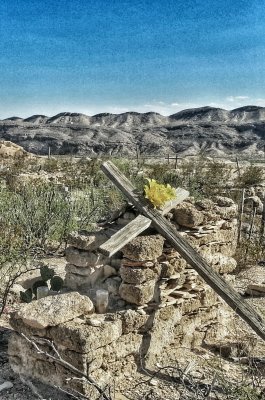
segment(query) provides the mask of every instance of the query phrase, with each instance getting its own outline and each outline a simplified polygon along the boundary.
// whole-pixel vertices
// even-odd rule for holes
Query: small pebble
[[[102,325],[103,321],[102,320],[94,319],[88,319],[87,321],[88,325],[95,326],[93,327],[98,327]]]
[[[154,379],[151,379],[150,384],[152,386],[158,386],[158,381]]]

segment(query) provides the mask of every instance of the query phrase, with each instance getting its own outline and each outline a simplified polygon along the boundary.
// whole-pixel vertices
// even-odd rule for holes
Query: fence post
[[[241,177],[240,169],[239,164],[238,157],[236,157],[237,170],[239,178]]]
[[[175,159],[175,164],[174,168],[176,171],[177,168],[178,158],[176,154]]]
[[[264,198],[263,201],[263,209],[261,219],[260,238],[260,243],[264,242],[263,241],[264,236],[265,232],[265,190],[263,193]]]
[[[240,206],[239,215],[238,233],[238,243],[240,242],[241,238],[242,219],[243,215],[244,208],[245,194],[245,188],[243,188],[242,191]]]

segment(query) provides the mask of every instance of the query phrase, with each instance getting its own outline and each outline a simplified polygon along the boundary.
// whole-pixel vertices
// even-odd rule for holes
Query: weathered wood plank
[[[181,188],[177,188],[176,191],[176,198],[167,202],[166,203],[161,210],[161,214],[164,215],[166,214],[177,205],[179,204],[187,198],[189,197],[189,192],[186,190]]]
[[[153,225],[168,241],[179,253],[199,274],[228,305],[265,341],[265,322],[262,318],[252,306],[245,302],[243,298],[236,292],[234,288],[230,285],[216,273],[192,247],[181,237],[173,226],[156,210],[149,208],[146,201],[141,195],[137,194],[136,190],[128,179],[110,162],[104,162],[101,167],[104,172],[110,179],[134,205],[143,215],[152,220]]]
[[[140,215],[130,222],[124,227],[117,232],[107,241],[99,247],[99,251],[103,254],[109,257],[113,256],[117,252],[133,239],[145,230],[150,226],[152,221],[148,218],[147,218],[142,215]]]

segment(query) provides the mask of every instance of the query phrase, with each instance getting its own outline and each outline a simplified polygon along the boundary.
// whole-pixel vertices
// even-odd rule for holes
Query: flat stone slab
[[[69,235],[68,242],[70,245],[78,249],[83,250],[93,251],[98,249],[99,246],[105,242],[109,238],[105,231],[101,230],[103,231],[89,232],[82,231],[78,232],[74,232]]]
[[[22,319],[23,323],[31,327],[39,329],[43,329],[49,326],[55,326],[73,319],[79,316],[88,314],[92,312],[94,308],[93,304],[89,297],[83,296],[76,292],[70,292],[72,293],[67,293],[50,296],[32,302],[28,304],[23,304],[16,314],[16,318]]]
[[[265,283],[261,283],[263,284],[249,284],[247,288],[247,291],[255,291],[263,293],[265,297]]]

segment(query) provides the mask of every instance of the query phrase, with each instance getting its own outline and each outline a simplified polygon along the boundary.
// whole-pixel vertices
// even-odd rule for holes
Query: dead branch
[[[86,380],[90,385],[94,386],[100,395],[105,400],[112,400],[111,397],[106,395],[105,390],[104,390],[98,385],[94,379],[90,377],[74,366],[62,358],[55,346],[53,342],[47,339],[41,339],[42,342],[48,344],[52,349],[55,353],[55,356],[41,349],[36,342],[32,339],[28,338],[25,334],[21,333],[21,336],[29,343],[33,346],[38,354],[41,354],[45,356],[51,360],[64,367],[68,370],[72,372],[76,375],[80,376]]]

